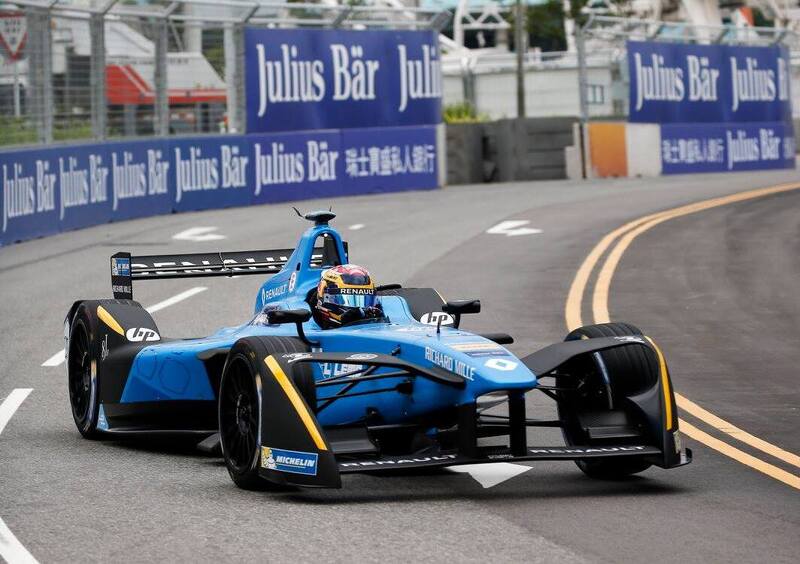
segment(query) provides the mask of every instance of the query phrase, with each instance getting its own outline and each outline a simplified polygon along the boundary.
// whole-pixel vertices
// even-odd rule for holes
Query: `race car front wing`
[[[438,431],[427,447],[406,455],[389,455],[382,452],[373,436],[389,427],[384,425],[323,428],[316,419],[315,410],[306,404],[290,376],[294,362],[359,362],[368,366],[360,376],[366,378],[407,376],[411,378],[422,377],[449,386],[462,386],[451,374],[433,367],[421,367],[391,355],[344,353],[295,353],[268,357],[265,361],[274,376],[259,382],[262,419],[260,442],[262,446],[259,475],[278,484],[308,487],[341,487],[341,474],[499,462],[521,462],[543,460],[577,460],[634,457],[663,468],[675,468],[692,462],[691,449],[681,447],[677,428],[667,431],[662,426],[659,435],[649,438],[621,434],[619,444],[612,443],[614,435],[606,434],[598,445],[528,446],[527,427],[560,427],[563,422],[527,419],[524,393],[508,392],[508,416],[481,415],[475,401],[457,406],[457,423],[453,428]],[[480,446],[480,437],[508,437],[507,446]],[[372,374],[376,367],[390,367],[399,370],[390,374]],[[597,347],[624,346],[609,340],[597,339]],[[418,428],[422,433],[426,427],[424,421],[399,427]],[[588,345],[582,344],[579,353],[585,354]]]
[[[597,458],[644,456],[651,458],[656,465],[663,454],[657,447],[641,445],[622,445],[598,447],[553,446],[528,447],[526,454],[517,456],[496,448],[488,448],[477,457],[473,458],[454,453],[402,456],[387,456],[347,460],[343,460],[338,463],[339,473],[361,473],[380,470],[422,468],[427,467],[443,467],[455,465],[504,462],[513,462],[567,460],[579,460]],[[692,454],[690,449],[683,449],[679,463],[671,467],[681,466],[691,462]]]

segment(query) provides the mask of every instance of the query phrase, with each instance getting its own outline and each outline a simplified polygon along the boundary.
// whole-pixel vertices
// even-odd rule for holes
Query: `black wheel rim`
[[[247,363],[244,359],[238,358],[233,360],[229,366],[220,395],[220,433],[226,460],[231,468],[237,473],[241,473],[249,469],[255,457],[255,452],[257,445],[258,424],[257,419],[257,393],[254,380]]]
[[[70,348],[68,358],[69,389],[70,399],[74,417],[80,424],[84,424],[90,415],[92,387],[91,370],[91,359],[88,333],[83,323],[79,322],[75,328],[70,340]]]

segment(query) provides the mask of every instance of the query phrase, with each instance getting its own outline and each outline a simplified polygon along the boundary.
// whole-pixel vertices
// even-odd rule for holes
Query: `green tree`
[[[526,28],[529,35],[529,46],[538,47],[543,51],[562,51],[566,49],[567,43],[564,27],[565,14],[562,0],[548,0],[542,4],[528,5],[526,9]],[[588,17],[580,11],[588,4],[588,0],[570,0],[570,14],[576,25],[583,25]],[[626,4],[628,0],[611,0],[616,4]],[[513,25],[514,10],[512,9],[509,16],[509,20]],[[513,2],[508,5],[513,7]]]
[[[526,26],[529,38],[530,47],[538,47],[543,51],[562,51],[566,49],[567,43],[564,28],[564,14],[562,0],[549,0],[542,4],[528,6],[526,12]]]

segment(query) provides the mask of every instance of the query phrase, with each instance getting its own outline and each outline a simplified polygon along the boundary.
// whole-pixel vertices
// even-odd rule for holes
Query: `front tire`
[[[220,384],[219,399],[219,420],[220,442],[225,463],[231,478],[238,487],[248,490],[284,489],[261,478],[259,474],[261,447],[261,402],[260,395],[263,378],[274,378],[263,359],[272,354],[309,352],[308,346],[297,338],[283,337],[249,337],[238,340],[229,352]],[[311,367],[304,363],[299,363],[290,376],[306,403],[313,409],[316,405],[316,388]]]
[[[97,429],[99,413],[99,380],[97,376],[97,346],[95,342],[95,329],[85,307],[82,306],[75,315],[70,328],[69,348],[66,353],[67,357],[68,388],[72,415],[77,428],[83,437],[89,439],[98,438],[102,433]]]
[[[631,345],[612,349],[576,359],[566,370],[572,373],[580,373],[586,375],[582,392],[577,392],[568,400],[559,403],[559,411],[565,442],[569,445],[602,446],[602,441],[589,439],[579,417],[589,417],[596,413],[599,417],[616,416],[632,425],[637,425],[625,411],[619,409],[619,403],[624,402],[624,397],[635,394],[650,387],[659,374],[657,361],[647,347]],[[576,465],[588,476],[599,479],[618,479],[642,472],[650,467],[652,463],[637,457],[576,460]],[[625,323],[607,323],[581,327],[569,333],[564,341],[615,336],[643,336],[642,331],[635,326]],[[560,377],[557,386],[568,385],[567,378]],[[604,375],[611,381],[609,385],[605,384]]]

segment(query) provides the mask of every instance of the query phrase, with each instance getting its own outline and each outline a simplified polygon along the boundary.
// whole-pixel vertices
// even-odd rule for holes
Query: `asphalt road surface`
[[[345,476],[343,490],[269,494],[237,490],[220,460],[166,445],[82,440],[71,419],[64,366],[42,366],[62,348],[62,319],[74,299],[110,296],[108,256],[119,249],[141,254],[292,247],[304,226],[287,204],[174,215],[101,226],[0,249],[0,348],[0,399],[8,416],[12,402],[19,405],[0,435],[0,551],[15,560],[30,555],[41,562],[90,561],[443,561],[551,562],[690,561],[796,562],[800,547],[800,451],[800,338],[800,189],[715,207],[659,223],[633,240],[616,268],[607,298],[611,319],[636,323],[660,341],[670,366],[676,391],[728,425],[681,411],[681,418],[703,433],[683,439],[695,452],[693,465],[670,471],[653,468],[636,477],[616,482],[591,481],[570,462],[532,463],[530,469],[487,489],[468,471],[399,477]],[[512,348],[518,355],[564,338],[567,293],[584,258],[605,234],[641,216],[705,199],[800,180],[798,171],[591,182],[512,183],[299,203],[303,210],[333,205],[336,225],[350,243],[352,261],[369,267],[380,283],[434,286],[447,297],[481,297],[484,312],[465,321],[466,329],[506,331],[517,339]],[[135,297],[145,306],[167,301],[154,316],[165,336],[196,336],[249,318],[260,279],[244,278],[141,283]],[[174,235],[194,227],[214,227],[224,239],[202,242],[173,240]],[[592,322],[593,277],[579,303],[585,324]],[[546,401],[534,400],[527,408],[538,416],[553,413]],[[558,439],[551,430],[528,442],[541,445]],[[731,425],[769,444],[742,440]],[[486,231],[506,220],[530,223],[504,224],[495,235]]]

